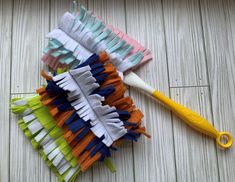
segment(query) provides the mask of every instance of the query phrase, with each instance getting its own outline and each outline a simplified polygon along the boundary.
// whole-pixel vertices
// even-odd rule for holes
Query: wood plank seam
[[[166,37],[166,29],[165,20],[163,4],[163,0],[161,0],[162,16],[163,25],[164,39],[165,48],[166,56],[166,63],[167,71],[168,81],[167,79],[168,83],[169,92],[168,94],[171,99],[171,88],[170,77],[170,73],[168,61],[169,61],[168,56],[167,42]],[[175,170],[177,171],[176,157],[175,144],[176,146],[174,137],[175,136],[174,131],[173,124],[174,126],[173,119],[173,114],[174,113],[170,112],[171,118],[170,116],[171,120],[172,132],[173,137],[174,157],[174,162]],[[175,171],[175,178],[176,182],[178,182],[178,179],[177,174]]]
[[[11,101],[11,87],[12,79],[11,81],[12,77],[12,63],[13,51],[12,47],[13,41],[13,29],[14,23],[13,25],[14,10],[13,12],[14,8],[14,0],[12,0],[11,15],[11,38],[10,42],[11,40],[10,56],[11,56],[10,59],[10,77],[9,92],[10,92],[9,95],[9,104]],[[8,167],[9,167],[8,172],[9,174],[8,179],[10,182],[11,171],[10,160],[11,154],[10,156],[11,150],[10,144],[11,138],[10,140],[11,132],[11,113],[10,106],[8,106],[9,108],[9,137],[8,135],[9,147],[8,145],[9,149],[9,157],[8,161],[9,161]]]
[[[208,58],[206,50],[205,33],[203,25],[202,11],[202,7],[201,0],[198,0],[199,6],[200,16],[202,32],[202,36],[204,52],[205,62],[206,67],[206,71],[208,87],[209,97],[210,109],[212,120],[213,121],[211,121],[213,125],[215,125],[214,120],[214,116],[212,100],[211,87],[210,81],[209,78],[209,71],[208,62]],[[219,164],[218,155],[218,150],[215,150],[216,154],[216,157],[217,169],[219,180],[220,178]],[[216,144],[215,142],[215,147],[217,147]]]
[[[203,87],[207,87],[210,85],[193,85],[191,86],[169,86],[169,88],[192,88]]]
[[[136,173],[135,169],[134,165],[135,167],[135,159],[134,161],[135,157],[134,147],[134,143],[132,140],[131,150],[132,154],[133,168],[133,178],[134,182],[136,182],[136,177],[135,173]],[[127,29],[128,31],[127,26],[128,26],[127,21],[127,2],[126,2],[127,0],[122,1],[124,2],[124,14],[125,20],[124,24],[125,26],[125,30],[122,31],[127,34]],[[127,89],[129,90],[129,94],[131,97],[131,89]]]

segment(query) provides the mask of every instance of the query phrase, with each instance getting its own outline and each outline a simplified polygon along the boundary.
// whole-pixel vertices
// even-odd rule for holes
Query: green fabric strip
[[[71,167],[76,167],[78,159],[72,155],[72,150],[63,136],[63,129],[60,128],[56,126],[54,119],[50,114],[47,108],[41,104],[40,98],[39,94],[34,96],[27,99],[27,105],[14,105],[14,102],[18,101],[22,99],[25,100],[26,98],[15,98],[11,100],[11,108],[12,112],[18,115],[20,115],[26,111],[24,110],[31,109],[36,118],[48,133],[38,142],[34,139],[41,130],[34,134],[32,134],[28,128],[29,124],[35,120],[33,119],[34,120],[27,122],[29,123],[25,123],[23,119],[19,119],[18,124],[24,133],[26,137],[30,140],[32,145],[34,149],[38,149],[42,157],[47,163],[47,164],[52,170],[58,178],[59,181],[63,181],[63,180],[67,173],[66,172],[62,175],[60,175],[57,169],[47,157],[47,156],[43,151],[40,144],[43,139],[48,135],[51,137],[59,148],[61,153],[63,153],[64,157],[69,163]],[[104,162],[106,166],[110,169],[111,173],[116,171],[115,167],[112,163],[109,158],[105,158]],[[73,182],[76,178],[80,171],[79,169],[70,179],[69,181]],[[65,70],[58,70],[58,72],[62,72]]]
[[[70,168],[72,167],[76,167],[77,165],[77,158],[73,157],[71,148],[69,147],[67,143],[63,137],[63,133],[62,129],[57,127],[54,120],[49,113],[46,107],[42,105],[39,99],[41,97],[37,96],[32,96],[34,97],[28,98],[28,105],[18,106],[20,105],[14,105],[14,102],[19,100],[22,98],[16,98],[12,99],[11,104],[11,108],[12,112],[19,115],[23,113],[25,110],[30,108],[32,109],[34,114],[37,118],[37,119],[41,124],[48,132],[42,139],[38,142],[34,139],[41,130],[34,134],[32,134],[28,128],[28,126],[33,120],[27,123],[25,123],[23,119],[19,119],[17,123],[24,133],[26,137],[30,140],[32,145],[34,149],[38,149],[43,159],[47,164],[50,169],[54,172],[57,177],[59,181],[64,181],[65,176],[68,174]],[[66,160],[70,163],[70,167],[64,174],[60,175],[57,169],[53,164],[47,157],[40,145],[40,143],[48,134],[55,142],[57,146],[59,146],[60,150],[64,155]],[[76,178],[79,172],[79,170],[78,169],[72,177],[71,177],[69,181],[73,182]]]

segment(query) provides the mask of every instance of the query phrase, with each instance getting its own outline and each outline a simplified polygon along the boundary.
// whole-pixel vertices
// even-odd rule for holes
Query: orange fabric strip
[[[90,133],[86,135],[81,141],[82,142],[78,142],[80,143],[76,145],[74,149],[73,147],[73,154],[74,156],[78,156],[84,151],[86,147],[95,137],[95,136],[92,132],[88,132]]]
[[[44,70],[41,70],[41,76],[45,78],[47,80],[52,80],[52,77],[47,74]]]
[[[87,160],[83,163],[82,163],[81,167],[81,171],[84,172],[85,171],[95,162],[101,157],[101,154],[99,153],[97,153],[92,157],[89,156]]]
[[[40,87],[42,88],[38,88],[36,91],[36,93],[40,94],[45,92],[46,91],[44,87]]]

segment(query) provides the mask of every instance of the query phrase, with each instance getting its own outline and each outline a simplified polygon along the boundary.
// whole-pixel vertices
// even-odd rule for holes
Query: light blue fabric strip
[[[78,18],[81,22],[84,18],[86,14],[86,10],[87,11],[84,6],[81,6],[80,8],[80,12]]]
[[[112,32],[111,32],[105,41],[105,43],[106,45],[116,37],[116,34]]]
[[[58,51],[55,51],[50,54],[50,55],[54,57],[57,57],[61,55],[62,54]]]
[[[122,40],[119,42],[111,48],[109,49],[110,53],[111,53],[117,50],[126,44],[126,41],[124,40]]]
[[[123,60],[133,49],[133,46],[132,46],[128,44],[129,45],[127,45],[120,50],[117,51],[117,52]]]
[[[107,44],[107,48],[110,49],[115,45],[117,44],[120,38],[117,36]]]
[[[102,22],[103,21],[97,20],[96,20],[92,27],[89,29],[93,32],[94,32],[98,30],[99,28],[100,26],[101,28]]]
[[[94,32],[93,33],[94,38],[95,38],[100,34],[101,34],[103,30],[105,27],[106,26],[102,23],[100,27]]]

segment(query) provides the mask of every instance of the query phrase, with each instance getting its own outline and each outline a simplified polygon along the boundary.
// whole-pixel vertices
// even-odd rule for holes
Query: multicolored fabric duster
[[[43,158],[56,175],[60,181],[74,181],[79,173],[85,171],[97,161],[104,162],[111,171],[116,171],[110,160],[112,150],[116,151],[119,145],[125,141],[137,141],[141,134],[149,137],[141,123],[143,116],[142,112],[134,105],[133,101],[129,96],[125,96],[125,87],[122,81],[121,74],[116,69],[124,71],[133,67],[151,58],[150,52],[144,48],[138,43],[121,32],[105,24],[92,13],[86,10],[82,7],[79,14],[75,16],[67,12],[60,20],[57,28],[48,34],[49,43],[45,50],[42,60],[55,71],[47,73],[41,70],[41,75],[46,79],[47,84],[36,90],[37,94],[30,97],[12,99],[11,107],[12,112],[19,115],[19,119],[18,124],[24,133],[30,140],[34,148],[38,150]]]

